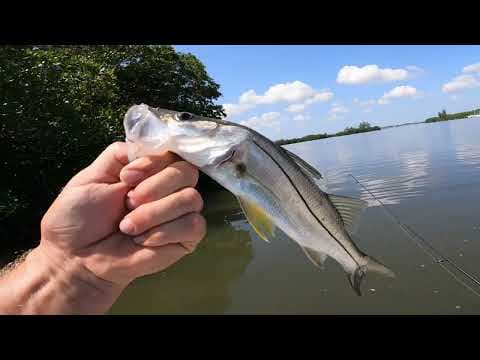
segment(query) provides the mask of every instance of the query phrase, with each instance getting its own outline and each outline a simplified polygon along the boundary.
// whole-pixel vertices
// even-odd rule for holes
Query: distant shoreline
[[[309,141],[322,139],[334,137],[350,135],[355,134],[381,130],[380,126],[372,126],[366,122],[361,122],[358,127],[348,127],[344,130],[340,132],[333,134],[326,134],[328,133],[320,134],[315,134],[307,135],[303,137],[299,138],[285,139],[281,139],[274,142],[280,145],[285,145]]]
[[[341,136],[346,136],[361,133],[374,131],[405,126],[444,121],[448,121],[466,119],[475,119],[480,117],[470,117],[468,116],[480,114],[480,109],[475,109],[470,111],[458,113],[447,114],[444,110],[438,114],[438,117],[429,118],[424,121],[406,123],[395,125],[390,125],[382,127],[376,126],[370,126],[370,124],[365,122],[361,123],[358,127],[351,127],[347,128],[343,131],[332,134],[312,134],[304,136],[300,138],[281,139],[274,142],[280,145],[285,145],[317,140]]]

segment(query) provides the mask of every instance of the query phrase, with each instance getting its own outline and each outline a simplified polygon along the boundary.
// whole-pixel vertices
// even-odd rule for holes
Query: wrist
[[[65,251],[59,249],[54,246],[40,245],[28,256],[38,263],[38,267],[45,269],[46,273],[50,274],[51,288],[58,296],[59,307],[63,308],[62,312],[73,314],[101,314],[106,312],[120,295],[126,286],[122,286],[105,280],[98,277],[83,265],[83,260],[76,256],[70,255]]]
[[[0,311],[3,307],[4,312],[19,314],[98,314],[105,313],[119,296],[123,288],[115,284],[110,283],[97,277],[83,266],[81,259],[71,256],[66,256],[64,252],[51,246],[41,244],[30,252],[23,262],[16,268],[12,270],[0,284],[0,293],[2,297],[0,305]]]

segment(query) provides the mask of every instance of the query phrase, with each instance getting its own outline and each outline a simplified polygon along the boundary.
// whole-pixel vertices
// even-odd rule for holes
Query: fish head
[[[179,112],[157,108],[153,108],[144,104],[132,106],[127,112],[124,118],[124,125],[126,136],[126,140],[129,145],[129,161],[142,156],[159,154],[169,151],[177,154],[187,161],[200,168],[209,167],[218,167],[230,164],[232,159],[237,159],[245,147],[245,143],[249,135],[248,130],[224,121],[200,116],[185,112]]]

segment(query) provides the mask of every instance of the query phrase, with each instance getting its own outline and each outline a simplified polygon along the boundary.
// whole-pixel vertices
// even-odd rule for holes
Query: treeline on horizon
[[[444,110],[441,111],[443,112],[439,112],[437,117],[432,117],[425,120],[425,123],[429,123],[441,121],[456,120],[462,119],[466,118],[471,115],[478,114],[480,111],[480,109],[476,109],[469,111],[449,114]]]
[[[329,134],[325,133],[321,134],[313,134],[305,136],[300,138],[282,139],[275,141],[277,144],[282,145],[292,144],[295,143],[323,139],[333,137],[349,135],[358,133],[362,133],[372,131],[381,130],[380,126],[372,126],[367,122],[361,122],[358,127],[348,127],[344,130],[333,134]]]

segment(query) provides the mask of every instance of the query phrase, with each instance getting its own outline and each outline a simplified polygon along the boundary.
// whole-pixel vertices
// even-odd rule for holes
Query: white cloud
[[[239,104],[254,104],[260,101],[258,98],[260,98],[259,97],[253,89],[252,89],[243,93],[239,98]]]
[[[329,112],[330,114],[330,119],[335,119],[344,117],[341,115],[349,112],[349,109],[346,107],[340,104],[336,103],[331,108]]]
[[[287,107],[286,111],[291,112],[300,112],[304,111],[307,106],[308,105],[304,103],[302,104],[293,104],[288,107]]]
[[[309,115],[299,114],[293,117],[294,122],[295,121],[302,121],[309,120],[311,117]]]
[[[335,105],[330,109],[330,113],[345,113],[349,112],[348,108],[344,107],[346,106],[339,105]]]
[[[442,92],[447,93],[455,92],[463,90],[480,86],[480,82],[473,76],[471,75],[461,75],[454,78],[449,82],[445,83],[442,87]]]
[[[241,94],[237,104],[228,103],[223,105],[226,111],[228,117],[235,116],[240,114],[259,105],[264,105],[284,102],[292,104],[286,110],[290,112],[302,112],[307,106],[317,102],[325,102],[330,100],[334,95],[331,91],[325,90],[317,91],[307,84],[297,80],[298,81],[277,84],[272,86],[262,95],[257,94],[255,90],[251,89]]]
[[[369,113],[373,111],[373,109],[371,108],[366,108],[362,111],[368,113]]]
[[[377,82],[387,82],[403,80],[409,76],[409,71],[405,69],[380,68],[378,65],[373,64],[371,65],[367,65],[363,67],[351,66],[345,66],[341,68],[337,75],[337,83],[349,85],[360,85]]]
[[[404,97],[412,97],[418,94],[417,90],[415,87],[409,86],[398,86],[383,95],[383,98],[386,99]]]
[[[458,98],[458,96],[457,95],[454,95],[450,96],[450,97],[452,101],[456,101]]]
[[[315,90],[310,86],[300,81],[293,81],[293,82],[277,84],[272,86],[262,95],[257,95],[254,89],[249,90],[241,95],[239,99],[239,104],[272,104],[280,102],[296,102],[304,100],[306,98],[315,95]]]
[[[280,124],[278,120],[280,116],[280,112],[270,112],[262,114],[261,116],[255,116],[248,119],[244,121],[240,122],[240,124],[257,129],[264,127],[272,128],[278,131],[280,130]]]
[[[462,72],[465,73],[479,73],[480,71],[480,62],[473,64],[467,66],[463,68]]]
[[[306,100],[306,104],[312,104],[318,102],[326,102],[332,99],[334,95],[331,91],[325,90],[323,91],[321,91],[315,94],[313,97]]]
[[[252,108],[252,106],[247,104],[236,104],[226,103],[228,104],[223,104],[223,106],[227,115],[227,117],[232,117],[240,114]]]
[[[387,92],[379,99],[377,101],[378,104],[383,105],[390,104],[392,99],[403,97],[409,97],[413,99],[417,99],[423,96],[423,93],[417,90],[415,87],[403,85],[404,86],[398,86]]]
[[[326,102],[332,99],[334,95],[331,91],[326,90],[322,90],[322,91],[317,92],[314,96],[307,98],[303,103],[293,104],[288,107],[287,107],[286,111],[291,112],[300,112],[304,111],[306,107],[314,103],[321,102]]]

